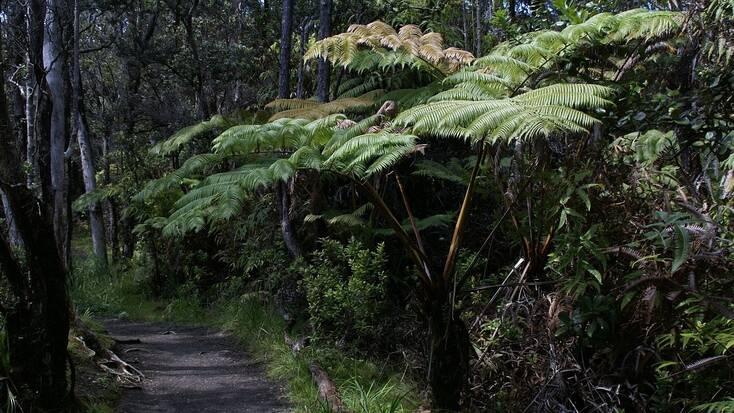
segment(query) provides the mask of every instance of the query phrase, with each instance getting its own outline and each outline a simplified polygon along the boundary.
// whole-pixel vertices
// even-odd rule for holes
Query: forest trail
[[[131,340],[140,339],[140,343],[120,345],[119,356],[143,372],[145,377],[142,389],[125,389],[117,413],[183,413],[206,412],[228,413],[255,412],[265,413],[290,411],[279,387],[265,378],[263,370],[260,365],[240,349],[236,342],[227,334],[211,329],[199,327],[187,327],[133,322],[118,320],[105,320],[104,325],[116,340]]]

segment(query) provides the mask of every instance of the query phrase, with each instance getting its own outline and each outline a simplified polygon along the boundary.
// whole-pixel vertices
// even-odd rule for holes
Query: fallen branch
[[[109,350],[105,350],[105,357],[99,357],[96,364],[104,371],[114,376],[123,387],[141,388],[144,377],[143,373],[133,366],[121,359],[113,352]]]
[[[343,403],[336,386],[325,371],[320,366],[317,362],[313,361],[309,363],[309,370],[314,381],[318,385],[320,399],[325,403],[332,412],[337,413],[354,413]],[[289,336],[288,332],[292,327],[292,323],[289,323],[284,334],[284,340],[293,353],[295,357],[299,356],[302,349],[308,345],[308,338],[304,336],[295,339]]]
[[[309,369],[314,380],[318,384],[320,398],[326,403],[330,410],[336,413],[351,413],[352,411],[346,407],[340,397],[337,389],[334,383],[330,379],[325,371],[315,362],[310,362]]]
[[[96,334],[87,327],[81,320],[78,315],[75,314],[74,327],[80,335],[74,338],[77,340],[87,356],[94,359],[96,365],[102,370],[115,377],[123,387],[141,388],[144,377],[143,373],[120,358],[113,352],[102,345]],[[133,340],[114,340],[118,343],[122,344],[127,342],[134,343],[140,343],[139,339]]]

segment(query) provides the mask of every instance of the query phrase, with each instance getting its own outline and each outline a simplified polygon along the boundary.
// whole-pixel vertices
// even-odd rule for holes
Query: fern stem
[[[449,278],[453,271],[458,250],[460,244],[464,226],[466,221],[471,200],[476,187],[476,182],[478,174],[486,153],[484,146],[484,142],[485,138],[482,138],[479,143],[479,153],[470,178],[469,184],[466,191],[454,229],[451,242],[445,264],[442,277],[444,283],[448,283]]]
[[[396,235],[408,250],[411,258],[420,270],[419,274],[422,282],[427,289],[430,289],[431,281],[427,258],[417,247],[407,234],[398,220],[391,211],[375,188],[367,182],[359,181],[354,182],[362,188],[363,188],[377,210],[379,210],[383,216],[387,221],[388,225],[392,228]]]

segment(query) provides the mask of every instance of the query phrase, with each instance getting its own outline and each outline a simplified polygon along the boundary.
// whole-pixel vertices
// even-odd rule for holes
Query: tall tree
[[[8,195],[4,192],[0,190],[0,196],[2,200],[3,211],[7,228],[7,238],[10,245],[15,248],[22,247],[24,243],[16,222],[15,217]]]
[[[290,94],[290,63],[292,44],[292,38],[291,34],[292,30],[293,14],[293,0],[283,0],[281,28],[280,54],[278,98],[288,98]]]
[[[26,159],[30,167],[27,176],[28,187],[33,191],[37,197],[45,199],[51,195],[47,193],[47,185],[42,181],[41,160],[45,158],[47,149],[44,145],[45,123],[42,118],[46,110],[47,99],[46,94],[42,93],[45,83],[45,72],[43,64],[43,44],[45,35],[44,23],[46,16],[46,0],[29,0],[26,5],[26,19],[27,41],[26,62],[28,70],[25,88],[25,110],[27,143],[26,148],[27,152]]]
[[[281,32],[281,41],[279,75],[279,81],[278,98],[288,98],[290,94],[290,62],[292,43],[293,0],[283,0]],[[282,182],[276,183],[277,206],[283,239],[290,255],[295,258],[301,254],[295,231],[292,224],[290,215],[293,201],[293,180],[286,182]]]
[[[481,56],[482,54],[482,18],[482,9],[481,11],[482,3],[480,0],[474,0],[475,10],[475,52],[475,56]]]
[[[93,152],[84,115],[83,96],[80,62],[80,19],[79,0],[73,0],[73,38],[72,61],[72,117],[79,148],[82,172],[85,190],[87,194],[94,192],[97,187],[94,164]],[[100,263],[106,264],[107,260],[104,220],[99,202],[92,202],[89,207],[89,222],[94,254]]]
[[[185,33],[186,43],[190,50],[194,65],[194,78],[192,84],[196,93],[198,113],[202,120],[210,117],[209,105],[205,93],[206,73],[203,62],[200,55],[200,48],[196,36],[193,19],[199,4],[199,0],[193,0],[189,2],[181,2],[181,0],[166,0],[166,3],[175,15],[177,22],[184,27]]]
[[[316,96],[319,101],[324,102],[328,101],[329,94],[330,74],[330,67],[329,62],[325,59],[319,59],[318,63],[317,82],[317,91]],[[330,36],[331,34],[331,20],[332,0],[320,0],[319,15],[319,26],[318,39],[320,40]]]
[[[46,80],[52,105],[50,127],[50,171],[53,206],[53,224],[56,241],[65,266],[69,269],[71,264],[70,245],[70,233],[68,188],[69,184],[66,154],[68,139],[66,116],[67,105],[65,89],[65,54],[63,40],[64,26],[68,19],[64,12],[65,0],[49,0],[46,18],[46,32],[43,44],[43,60],[46,73]]]
[[[297,71],[297,79],[296,98],[302,99],[305,93],[304,82],[305,84],[306,63],[302,57],[299,63]],[[303,58],[307,50],[307,46],[311,24],[311,18],[309,15],[303,22],[301,26],[300,39],[300,54]]]
[[[12,250],[5,233],[0,235],[0,265],[12,298],[8,307],[0,306],[8,334],[8,353],[10,369],[10,378],[19,390],[21,398],[27,406],[26,411],[57,411],[70,401],[67,376],[69,313],[69,303],[66,279],[66,272],[55,245],[48,205],[40,204],[32,191],[26,186],[9,121],[7,104],[5,97],[4,82],[0,82],[0,188],[7,196],[7,202],[16,220],[17,227],[25,242],[23,251]],[[0,73],[5,74],[4,59],[0,58]],[[2,40],[0,36],[0,54],[2,54]]]

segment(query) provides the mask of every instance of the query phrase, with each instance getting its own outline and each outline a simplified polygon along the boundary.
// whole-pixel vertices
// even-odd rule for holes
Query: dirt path
[[[124,390],[118,413],[173,413],[224,412],[229,413],[252,412],[266,413],[290,411],[279,387],[264,378],[262,368],[245,353],[241,351],[233,339],[227,335],[213,330],[197,327],[184,327],[159,324],[147,324],[116,320],[108,320],[104,324],[114,338],[122,340],[140,339],[141,343],[120,346],[120,356],[144,373],[146,378],[142,389]]]

